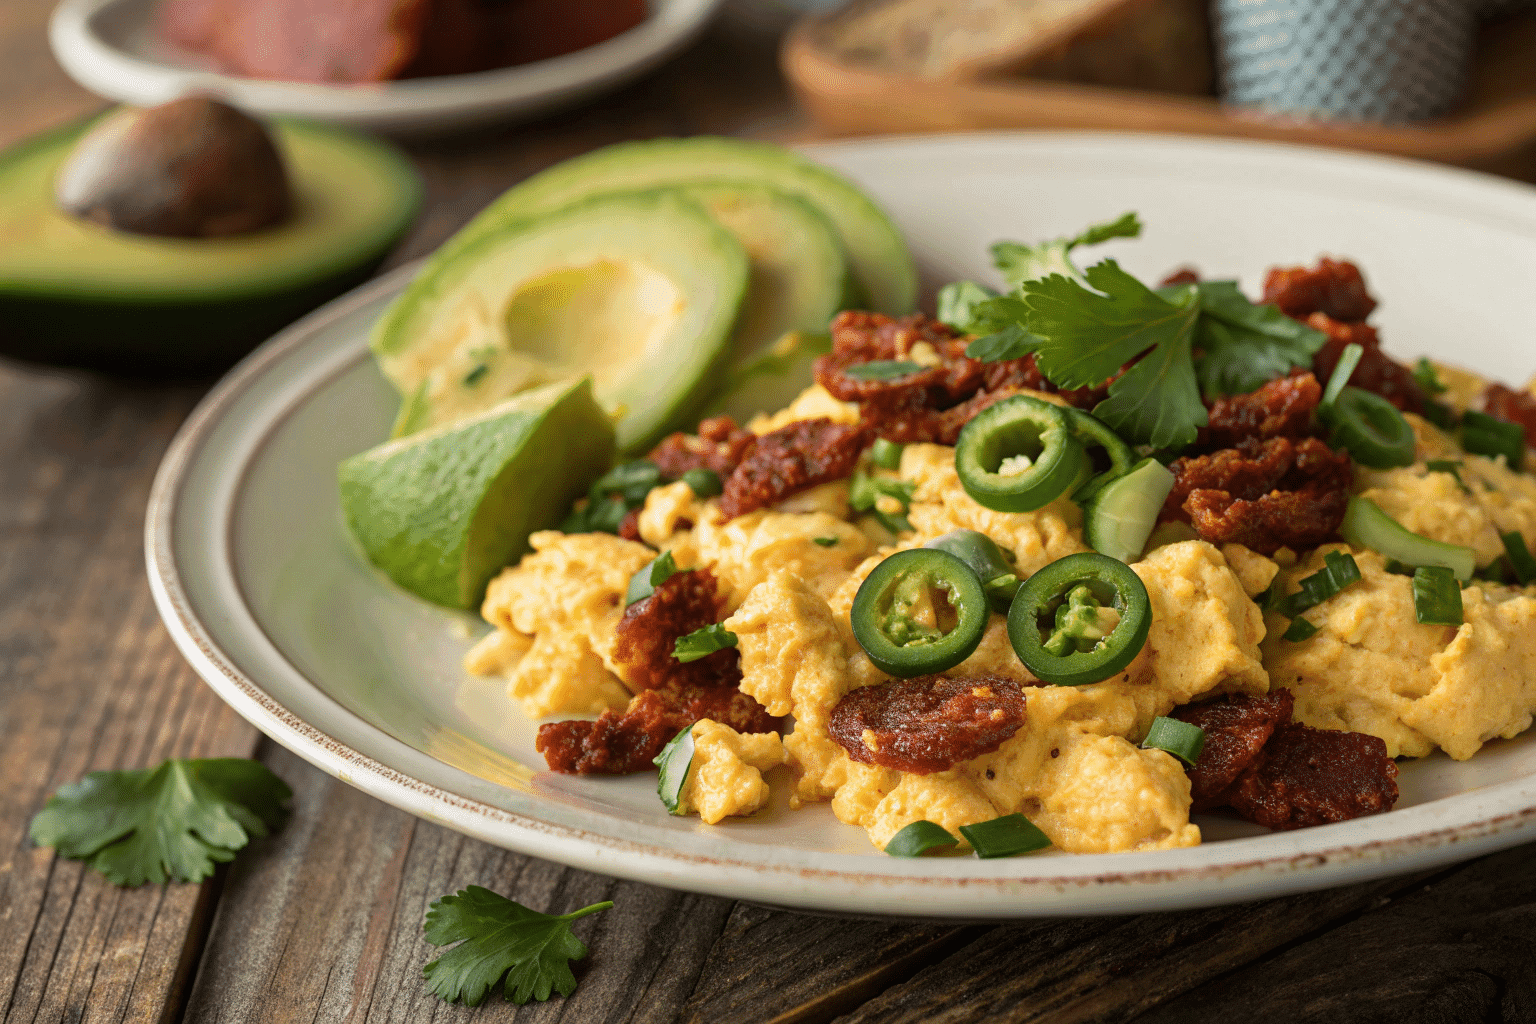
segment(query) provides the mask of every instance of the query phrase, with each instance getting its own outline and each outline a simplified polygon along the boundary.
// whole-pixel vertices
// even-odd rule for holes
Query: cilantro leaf
[[[846,376],[863,381],[874,381],[893,380],[920,372],[924,369],[920,364],[906,360],[878,360],[846,367],[843,372]]]
[[[977,333],[988,328],[976,323],[976,309],[998,294],[991,289],[972,281],[956,281],[941,287],[937,297],[937,319],[959,332],[967,334]]]
[[[737,646],[738,638],[733,632],[726,629],[722,623],[715,623],[701,628],[678,638],[674,643],[673,655],[680,663],[687,663],[698,660],[725,648]]]
[[[31,821],[30,836],[40,846],[53,846],[61,857],[84,860],[118,886],[132,886],[176,880],[196,883],[212,875],[216,863],[229,861],[254,837],[264,836],[281,825],[286,815],[284,806],[293,794],[286,784],[258,761],[231,759],[168,760],[154,769],[92,772],[81,781],[61,787]]]
[[[1069,258],[1070,251],[1079,246],[1099,244],[1114,238],[1137,237],[1142,228],[1135,212],[1127,212],[1114,221],[1091,226],[1077,236],[1058,238],[1030,246],[1015,242],[996,242],[990,250],[998,270],[1002,272],[1011,287],[1017,289],[1027,282],[1055,275],[1081,280],[1082,276]]]
[[[614,906],[611,902],[598,903],[562,916],[541,914],[484,888],[472,885],[454,895],[444,896],[430,905],[423,925],[428,942],[438,946],[460,943],[422,968],[430,991],[449,1002],[461,1001],[468,1006],[477,1006],[500,980],[506,999],[522,1005],[531,998],[546,1001],[553,991],[567,997],[577,986],[569,964],[586,956],[588,948],[570,932],[570,921]]]
[[[999,331],[976,339],[967,346],[965,355],[970,358],[987,363],[1020,359],[1039,348],[1040,339],[1017,324],[1011,324]]]
[[[1310,367],[1313,355],[1326,343],[1326,336],[1285,315],[1274,305],[1255,305],[1242,294],[1235,281],[1211,281],[1180,288],[1198,292],[1202,316],[1195,344],[1204,353],[1195,366],[1204,395],[1249,393],[1267,382],[1286,375],[1295,366]],[[1169,289],[1158,292],[1162,295],[1181,289]]]

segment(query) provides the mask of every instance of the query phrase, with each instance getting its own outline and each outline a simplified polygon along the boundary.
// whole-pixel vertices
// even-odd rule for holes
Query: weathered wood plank
[[[25,829],[51,791],[91,770],[149,765],[171,756],[246,755],[254,748],[256,734],[197,680],[174,649],[154,613],[142,569],[142,521],[150,479],[161,452],[195,396],[193,389],[120,388],[91,377],[0,367],[0,599],[0,779],[0,852],[0,1018],[7,1020],[160,1020],[180,1002],[210,895],[209,887],[185,885],[118,890],[81,866],[32,847]]]

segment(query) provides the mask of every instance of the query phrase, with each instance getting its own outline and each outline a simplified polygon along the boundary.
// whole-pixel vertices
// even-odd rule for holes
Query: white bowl
[[[205,59],[162,43],[153,33],[154,0],[62,0],[50,22],[50,43],[59,62],[79,84],[105,98],[140,106],[157,105],[192,91],[213,94],[254,113],[300,116],[391,134],[416,135],[445,133],[493,123],[524,120],[610,89],[652,68],[680,49],[703,28],[722,0],[651,0],[652,14],[643,24],[601,43],[563,56],[498,70],[364,85],[327,85],[250,79],[218,73]]]

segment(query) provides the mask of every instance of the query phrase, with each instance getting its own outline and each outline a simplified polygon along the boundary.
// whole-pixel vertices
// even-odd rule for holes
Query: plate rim
[[[1343,884],[1356,878],[1409,871],[1516,845],[1536,826],[1536,801],[1473,821],[1460,821],[1396,837],[1208,865],[1032,875],[923,875],[898,872],[793,868],[799,885],[776,884],[774,866],[669,849],[542,821],[417,779],[335,739],[281,704],[221,650],[198,617],[181,580],[172,530],[185,477],[222,414],[269,370],[300,349],[324,328],[403,286],[421,263],[417,260],[381,276],[302,319],[253,352],[197,404],[168,447],[153,482],[145,520],[146,568],[155,605],[180,651],[209,686],[260,731],[328,773],[392,805],[499,846],[597,872],[667,886],[818,910],[870,913],[859,896],[873,886],[898,892],[915,886],[931,894],[970,891],[960,908],[921,907],[922,916],[1018,918],[1044,915],[1127,912],[1206,905]],[[1145,147],[1211,146],[1227,150],[1282,150],[1338,158],[1340,154],[1305,146],[1106,133],[1002,133],[887,138],[802,147],[807,155],[846,149],[875,149],[940,141],[947,145],[1025,140],[1044,145],[1063,140],[1108,142]],[[1436,177],[1445,173],[1507,184],[1498,178],[1388,157],[1346,154],[1345,162],[1387,163]],[[1075,909],[1062,895],[1095,888],[1103,900],[1096,906]],[[1017,865],[1083,863],[1112,854],[1013,862]],[[734,875],[727,880],[701,878],[693,872],[702,865]],[[1005,907],[987,903],[1003,892],[1013,896]],[[1036,905],[1019,905],[1017,898],[1046,897]],[[1516,779],[1487,788],[1518,787],[1524,780]],[[1522,193],[1536,209],[1536,188]],[[1454,798],[1442,798],[1403,812],[1426,808]],[[736,873],[754,880],[746,886],[736,884]],[[306,676],[304,681],[324,696],[326,691]],[[299,400],[288,398],[283,408],[294,409]]]

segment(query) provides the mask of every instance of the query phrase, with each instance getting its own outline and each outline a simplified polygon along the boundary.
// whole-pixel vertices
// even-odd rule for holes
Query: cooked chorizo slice
[[[1524,427],[1526,444],[1530,445],[1532,438],[1536,438],[1536,397],[1527,391],[1517,391],[1498,383],[1491,383],[1482,394],[1483,412],[1501,419]]]
[[[626,667],[629,685],[643,689],[658,689],[665,684],[733,687],[740,683],[739,651],[728,647],[692,662],[679,663],[672,653],[677,639],[723,619],[724,603],[718,592],[717,580],[707,566],[676,572],[655,589],[652,595],[627,606],[616,628],[613,659]]]
[[[859,455],[871,440],[864,427],[835,423],[826,417],[795,422],[761,436],[725,482],[718,506],[728,519],[774,504],[805,488],[851,476]]]
[[[1302,438],[1311,433],[1313,413],[1322,397],[1322,386],[1311,372],[1302,371],[1267,383],[1250,394],[1219,397],[1208,406],[1208,427],[1202,430],[1195,446],[1201,449],[1231,449],[1246,440],[1266,440],[1276,437]]]
[[[708,719],[724,724],[741,733],[761,733],[777,731],[783,726],[783,720],[770,715],[762,705],[735,685],[701,685],[694,682],[673,680],[663,685],[659,693],[684,723]]]
[[[1247,768],[1231,791],[1230,804],[1243,818],[1279,831],[1347,820],[1390,810],[1398,798],[1397,769],[1380,738],[1360,733],[1316,729],[1293,722],[1277,729],[1265,746],[1262,756]]]
[[[926,675],[855,689],[835,706],[829,724],[829,733],[855,761],[923,775],[945,770],[962,761],[994,751],[1023,725],[1027,709],[1024,697],[1016,682],[997,676],[954,677]]]
[[[1171,717],[1199,727],[1205,732],[1205,744],[1195,765],[1187,769],[1192,789],[1192,813],[1227,805],[1230,791],[1243,772],[1259,757],[1264,746],[1277,727],[1290,721],[1295,702],[1289,690],[1279,689],[1262,696],[1230,695],[1209,702],[1184,706],[1173,710]]]
[[[637,695],[623,713],[607,710],[596,720],[570,720],[539,725],[535,745],[552,771],[570,774],[626,774],[649,769],[664,745],[691,721],[672,707],[660,693],[648,690]]]
[[[1166,276],[1159,284],[1160,289],[1179,285],[1200,283],[1201,277],[1198,271],[1192,267],[1185,267],[1179,268]]]
[[[695,435],[677,432],[666,437],[648,454],[647,459],[658,466],[665,479],[678,479],[691,469],[702,468],[714,471],[723,481],[730,476],[758,439],[751,431],[740,428],[729,415],[702,420]]]
[[[1377,305],[1368,292],[1361,271],[1353,262],[1322,257],[1316,267],[1271,268],[1265,277],[1262,302],[1276,305],[1287,315],[1297,319],[1304,319],[1314,313],[1321,312],[1339,321],[1350,322],[1363,322]]]

